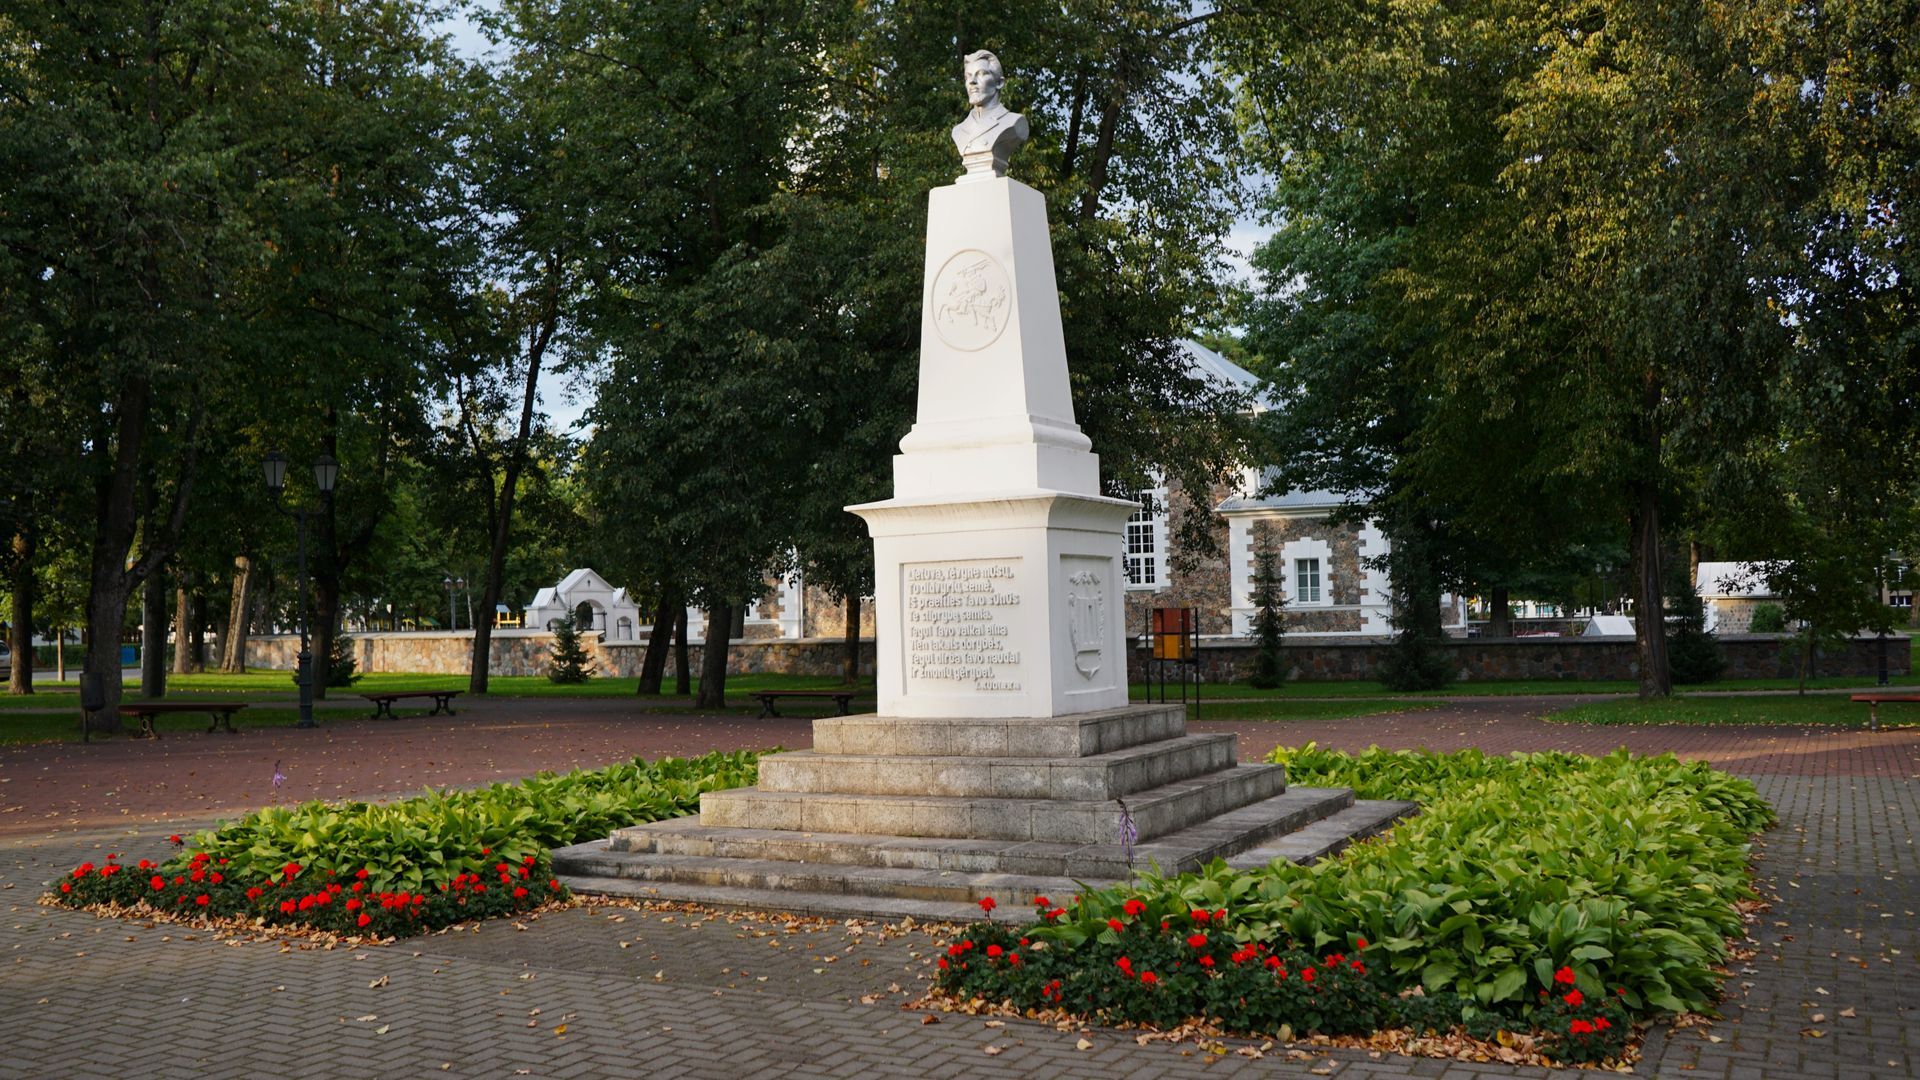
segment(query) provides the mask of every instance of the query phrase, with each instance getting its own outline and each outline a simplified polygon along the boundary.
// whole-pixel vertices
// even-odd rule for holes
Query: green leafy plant
[[[1537,1027],[1567,1055],[1609,1054],[1608,1041],[1568,1026],[1593,1017],[1551,1011],[1571,991],[1629,1014],[1709,1010],[1718,994],[1727,940],[1743,927],[1739,904],[1750,899],[1747,837],[1773,823],[1772,811],[1749,782],[1670,756],[1481,753],[1371,750],[1350,756],[1309,745],[1274,752],[1297,785],[1353,787],[1360,798],[1417,798],[1423,810],[1383,837],[1309,866],[1281,862],[1243,873],[1218,862],[1201,871],[1089,892],[1062,908],[1045,907],[1026,931],[1027,953],[1050,952],[1047,962],[1105,972],[1122,945],[1133,967],[1166,961],[1128,937],[1205,911],[1209,940],[1231,948],[1213,967],[1252,946],[1264,955],[1358,953],[1389,997],[1417,989],[1440,1003],[1380,1006],[1379,1023],[1456,1021],[1480,1031],[1519,1024]],[[1041,987],[1058,980],[1061,1006],[1150,1022],[1212,1014],[1220,989],[1187,967],[1158,993],[1181,992],[1178,1002],[1142,1006],[1092,986],[1081,998],[1065,968],[1049,966]],[[1295,1002],[1271,1007],[1300,1030],[1331,1031],[1345,1022]],[[971,966],[953,988],[997,1000],[1014,992]]]
[[[1778,604],[1770,602],[1762,602],[1753,607],[1749,622],[1749,631],[1753,633],[1783,633],[1786,629],[1786,621],[1784,608]]]
[[[287,884],[289,867],[301,884],[353,879],[371,893],[428,897],[414,926],[425,929],[456,919],[492,914],[502,901],[490,884],[505,866],[530,869],[526,880],[546,881],[548,850],[605,834],[618,827],[688,814],[696,810],[701,792],[753,784],[757,778],[757,752],[727,752],[686,759],[638,760],[598,770],[538,774],[521,781],[471,790],[431,790],[421,796],[387,803],[345,802],[266,808],[191,838],[191,852],[136,875],[146,888],[132,888],[119,873],[80,875],[88,887],[56,889],[56,899],[75,904],[98,902],[103,895],[122,903],[142,901],[165,910],[185,888],[216,915],[254,911],[263,897],[197,885],[269,889],[267,897]],[[312,924],[336,909],[323,902],[295,912],[269,912]],[[202,882],[192,877],[196,860],[221,880]],[[151,889],[150,876],[171,884]],[[443,905],[433,899],[451,893]]]

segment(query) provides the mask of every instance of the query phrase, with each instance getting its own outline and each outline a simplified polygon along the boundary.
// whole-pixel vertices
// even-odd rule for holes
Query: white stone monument
[[[966,59],[971,114],[953,132],[968,173],[930,196],[918,416],[895,461],[895,498],[848,508],[869,523],[877,558],[878,712],[814,720],[812,749],[762,757],[757,786],[703,793],[699,816],[621,828],[608,838],[555,851],[554,866],[577,890],[811,913],[953,920],[977,916],[976,900],[994,895],[1012,918],[1036,895],[1069,895],[1085,883],[1130,878],[1139,865],[1183,872],[1224,856],[1246,866],[1317,857],[1412,810],[1411,803],[1356,802],[1350,789],[1288,788],[1282,766],[1237,763],[1233,734],[1188,734],[1185,703],[1128,705],[1120,562],[1123,525],[1137,504],[1098,495],[1098,461],[1074,420],[1043,197],[1004,175],[1009,154],[1027,137],[1026,121],[999,104],[1000,62],[979,52]]]
[[[930,192],[917,419],[894,460],[895,498],[847,508],[865,519],[875,540],[879,715],[906,717],[1052,717],[1124,706],[1127,702],[1121,565],[1124,523],[1138,504],[1099,495],[1098,458],[1075,422],[1044,197],[1004,174],[1008,155],[1026,139],[1027,120],[1000,104],[1001,64],[991,53],[975,53],[965,66],[972,112],[952,133],[968,170],[955,184]]]

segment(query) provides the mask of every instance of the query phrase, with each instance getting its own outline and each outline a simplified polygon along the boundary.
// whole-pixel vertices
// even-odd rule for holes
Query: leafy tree
[[[1681,684],[1709,683],[1720,677],[1726,665],[1713,633],[1706,628],[1706,615],[1703,601],[1696,589],[1682,588],[1674,593],[1676,615],[1666,629],[1668,654],[1674,681]]]

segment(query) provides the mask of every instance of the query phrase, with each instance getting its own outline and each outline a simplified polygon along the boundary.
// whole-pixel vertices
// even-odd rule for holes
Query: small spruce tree
[[[1718,678],[1724,669],[1724,661],[1714,635],[1706,629],[1706,615],[1703,601],[1696,590],[1681,588],[1675,594],[1675,616],[1667,628],[1667,647],[1672,681],[1678,684],[1692,684],[1710,682]]]
[[[586,682],[592,675],[593,664],[582,643],[573,616],[569,613],[556,621],[553,628],[555,640],[551,648],[551,660],[547,675],[552,682],[563,684],[576,684]]]
[[[1278,560],[1269,541],[1264,538],[1256,559],[1253,600],[1256,609],[1252,626],[1256,647],[1250,684],[1256,688],[1271,689],[1279,687],[1288,675],[1288,664],[1281,650],[1284,628],[1283,609],[1285,602],[1281,584]]]
[[[354,639],[344,634],[336,634],[331,643],[327,672],[327,685],[333,688],[347,688],[362,677],[357,671],[357,651]]]

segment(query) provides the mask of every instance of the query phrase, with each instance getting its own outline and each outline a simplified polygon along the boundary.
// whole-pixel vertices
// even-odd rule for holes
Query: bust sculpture
[[[952,136],[967,171],[959,178],[961,182],[1005,176],[1009,157],[1028,139],[1029,126],[1025,117],[1008,109],[1000,100],[1000,89],[1005,80],[1001,62],[992,52],[981,50],[965,57],[964,76],[971,110],[966,118],[952,129]]]

